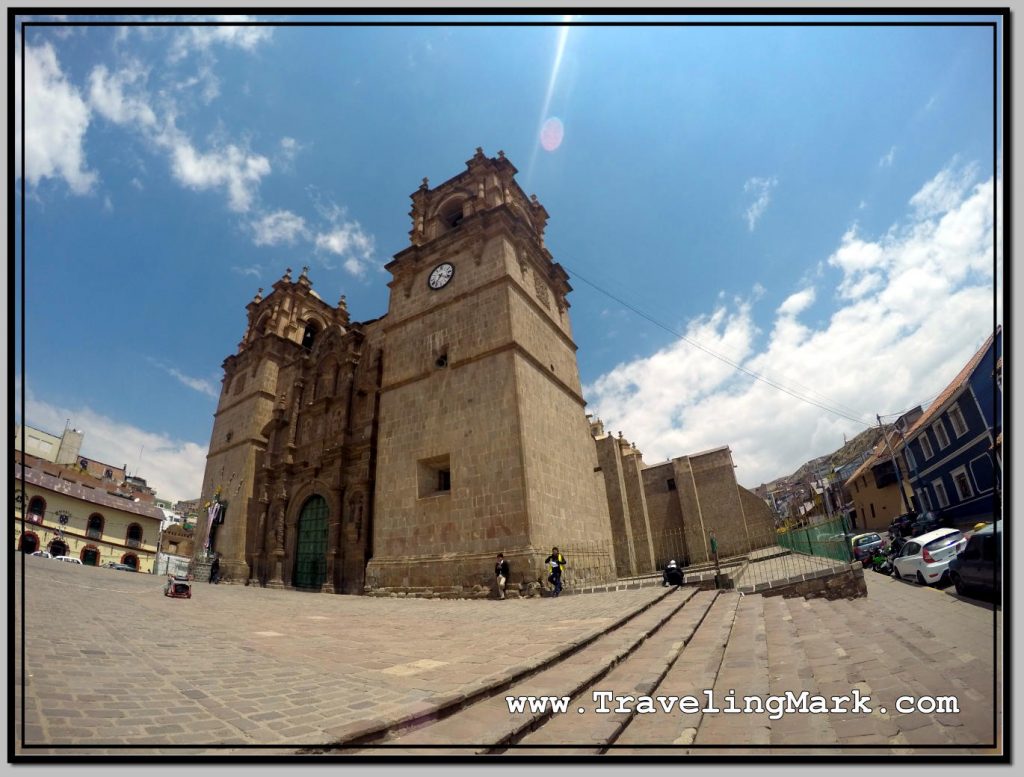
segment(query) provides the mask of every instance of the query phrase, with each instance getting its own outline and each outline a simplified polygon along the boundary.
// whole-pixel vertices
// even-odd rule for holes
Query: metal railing
[[[756,532],[747,531],[742,539],[726,535],[719,529],[717,539],[719,547],[729,549],[729,553],[720,553],[717,571],[726,587],[751,585],[785,580],[830,569],[853,560],[848,537],[841,519],[780,533],[772,526]],[[706,577],[713,579],[716,573],[715,560],[705,552],[711,541],[700,541],[700,547],[688,553],[688,541],[695,542],[699,539],[691,533],[689,537],[680,528],[650,535],[654,553],[654,564],[650,559],[650,548],[645,541],[634,544],[634,563],[625,563],[629,558],[629,544],[623,540],[613,543],[597,541],[567,544],[559,547],[567,562],[562,578],[563,589],[571,590],[630,577],[659,577],[670,559],[682,566],[687,583],[698,582]],[[545,588],[551,588],[544,569],[541,576]]]
[[[841,518],[816,524],[804,528],[786,531],[778,534],[777,544],[796,553],[831,559],[842,562],[852,561],[852,553],[849,543],[848,533],[844,522]]]

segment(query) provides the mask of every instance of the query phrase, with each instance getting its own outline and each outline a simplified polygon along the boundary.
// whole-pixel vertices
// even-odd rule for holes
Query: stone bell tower
[[[471,585],[490,582],[495,554],[501,550],[512,563],[512,583],[539,577],[543,558],[554,544],[577,558],[570,560],[577,582],[604,582],[615,577],[608,507],[582,394],[568,312],[568,276],[543,245],[548,214],[535,196],[526,196],[515,181],[516,169],[502,152],[490,159],[478,148],[466,170],[432,189],[426,179],[412,196],[410,244],[385,267],[392,275],[388,313],[382,323],[386,345],[380,399],[373,552],[366,574],[367,587]]]
[[[267,439],[262,432],[272,416],[279,393],[293,390],[288,374],[312,347],[318,335],[331,324],[348,324],[347,312],[342,305],[336,308],[324,302],[312,289],[305,267],[298,279],[293,282],[289,268],[264,299],[261,288],[247,307],[247,329],[236,353],[223,362],[224,378],[214,421],[201,495],[203,510],[197,530],[196,553],[201,555],[207,517],[206,505],[215,500],[221,502],[223,522],[213,526],[212,549],[221,554],[221,572],[225,582],[243,583],[249,578],[254,539],[247,528],[248,503],[252,495],[257,456],[266,449]]]

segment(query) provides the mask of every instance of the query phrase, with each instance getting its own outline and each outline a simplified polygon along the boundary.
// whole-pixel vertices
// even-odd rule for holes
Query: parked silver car
[[[880,550],[883,546],[883,538],[876,532],[869,532],[856,535],[851,538],[850,543],[854,560],[859,561],[866,566],[871,560],[876,550]]]

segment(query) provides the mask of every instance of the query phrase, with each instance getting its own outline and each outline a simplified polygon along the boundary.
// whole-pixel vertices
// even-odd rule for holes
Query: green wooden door
[[[293,577],[294,585],[300,588],[320,588],[326,579],[326,555],[328,531],[328,507],[323,497],[313,496],[304,505],[298,523],[295,572]]]

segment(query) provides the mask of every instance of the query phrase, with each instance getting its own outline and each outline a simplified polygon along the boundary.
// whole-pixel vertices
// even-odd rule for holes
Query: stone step
[[[614,695],[627,695],[636,698],[651,694],[703,623],[718,595],[717,591],[700,591],[679,611],[627,659],[614,668],[597,683],[588,687],[572,699],[566,714],[552,716],[539,728],[523,736],[506,754],[513,755],[581,755],[598,754],[614,741],[633,716],[632,712],[597,712],[598,701],[594,696],[595,691],[610,692]],[[619,705],[613,698],[602,705],[612,711]],[[577,745],[562,749],[556,745]]]
[[[388,755],[419,754],[431,756],[483,753],[509,742],[545,720],[551,715],[550,711],[510,713],[505,696],[570,697],[599,680],[640,646],[691,599],[697,592],[692,589],[670,589],[669,593],[648,609],[620,627],[601,636],[586,647],[501,691],[466,706],[440,720],[407,731],[393,731],[383,743],[386,747],[345,748],[342,752],[363,755]]]
[[[785,599],[823,693],[845,695],[854,688],[871,697],[872,714],[828,714],[841,745],[887,744],[901,753],[935,754],[933,749],[912,750],[914,745],[941,745],[960,746],[980,743],[991,737],[991,715],[973,716],[963,710],[970,707],[970,699],[961,697],[962,714],[912,712],[904,715],[895,711],[895,700],[900,695],[933,696],[959,695],[986,679],[991,683],[991,671],[980,670],[975,673],[927,628],[899,616],[886,623],[878,623],[868,600],[836,601]],[[865,753],[864,749],[850,749],[846,752]],[[877,752],[891,753],[887,747]]]
[[[399,733],[405,732],[438,720],[527,678],[571,656],[605,636],[613,633],[659,605],[672,595],[675,589],[669,588],[652,594],[652,598],[609,624],[605,624],[576,638],[572,642],[557,650],[536,655],[497,674],[482,679],[459,691],[417,703],[413,709],[390,717],[361,720],[332,731],[331,745],[326,747],[314,746],[299,748],[297,754],[312,755],[343,751],[366,744],[382,741]]]
[[[736,615],[720,667],[712,687],[716,709],[725,709],[725,697],[735,695],[738,704],[742,706],[742,697],[748,695],[765,696],[768,690],[768,660],[763,608],[764,600],[758,596],[746,596],[740,598],[736,611]],[[699,745],[731,745],[730,754],[750,754],[742,750],[735,750],[736,745],[751,744],[762,745],[770,743],[767,713],[738,714],[719,712],[699,716],[694,734],[693,743]],[[685,753],[709,754],[715,752],[696,749]]]
[[[718,596],[695,634],[652,693],[659,696],[692,696],[702,699],[704,690],[712,688],[719,673],[737,614],[738,605],[743,597],[733,592],[725,592]],[[666,714],[658,713],[634,716],[609,749],[611,755],[681,755],[684,751],[680,747],[692,743],[702,716],[700,712],[690,714],[677,712]],[[652,743],[663,743],[667,746],[664,750],[651,748]]]

